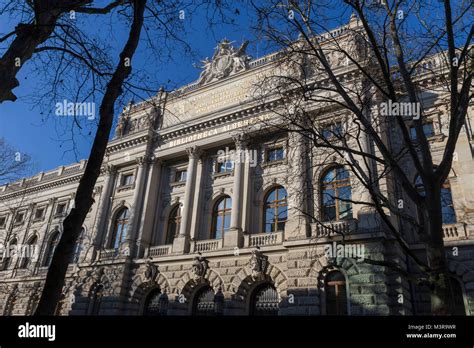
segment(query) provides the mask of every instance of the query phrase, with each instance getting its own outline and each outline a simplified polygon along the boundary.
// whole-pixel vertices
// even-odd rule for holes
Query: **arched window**
[[[52,234],[49,241],[44,259],[43,264],[44,267],[48,267],[51,263],[54,253],[56,247],[59,242],[60,236],[60,235],[59,231],[57,231]]]
[[[325,280],[326,306],[326,315],[347,315],[347,302],[346,285],[345,276],[339,271],[333,271],[328,273]]]
[[[193,315],[204,316],[210,316],[215,315],[215,301],[214,303],[215,294],[212,288],[207,286],[200,290],[196,293],[195,298],[193,305]]]
[[[269,283],[264,283],[264,284],[256,288],[253,292],[250,299],[250,315],[259,316],[271,316],[278,315],[279,305],[279,299],[277,291],[273,285]]]
[[[268,232],[283,231],[284,229],[285,223],[288,217],[287,197],[287,193],[285,189],[281,186],[277,186],[269,191],[265,196],[264,223],[264,232],[270,233]]]
[[[83,239],[84,239],[85,229],[83,228],[82,227],[79,235],[75,243],[73,254],[71,256],[71,262],[69,263],[78,263],[80,255],[82,251]]]
[[[111,242],[110,248],[118,249],[121,243],[122,243],[126,236],[129,217],[129,210],[126,208],[122,208],[116,215],[114,222],[112,238],[110,244]]]
[[[36,250],[37,236],[35,235],[28,240],[26,249],[22,250],[22,257],[20,265],[20,268],[27,269],[31,263],[32,258],[36,252]]]
[[[214,206],[213,213],[212,234],[212,238],[217,239],[221,239],[226,231],[229,230],[230,226],[231,219],[232,201],[230,197],[226,196],[218,200]]]
[[[4,250],[3,255],[3,260],[2,269],[5,270],[9,269],[12,265],[13,261],[13,257],[16,253],[17,240],[18,239],[14,238],[8,243],[8,247]]]
[[[150,292],[146,298],[144,306],[144,310],[143,315],[151,316],[155,316],[160,315],[160,300],[161,292],[160,288],[155,288]]]
[[[453,293],[454,305],[454,315],[466,315],[465,305],[463,292],[461,284],[458,280],[451,276],[450,280],[452,293]]]
[[[321,205],[322,209],[321,213],[323,221],[335,221],[351,219],[353,217],[352,212],[352,204],[346,200],[351,200],[351,185],[348,171],[342,167],[334,167],[326,171],[321,180]]]
[[[449,181],[445,181],[441,188],[441,200],[442,216],[442,220],[443,224],[453,224],[457,222],[456,216],[454,208],[450,186]],[[418,175],[415,181],[415,186],[420,195],[425,196],[425,191],[423,183],[421,177]]]
[[[172,244],[180,229],[181,219],[181,205],[177,204],[172,210],[169,216],[168,223],[167,232],[166,237],[165,244]]]

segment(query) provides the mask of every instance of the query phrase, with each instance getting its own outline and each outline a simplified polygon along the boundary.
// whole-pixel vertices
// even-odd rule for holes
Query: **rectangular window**
[[[176,170],[175,181],[176,182],[185,182],[187,178],[187,171],[185,170],[178,170],[177,172]]]
[[[14,222],[17,224],[23,222],[25,215],[25,213],[21,212],[16,214]]]
[[[55,215],[63,215],[65,213],[66,209],[66,203],[59,203],[57,206]]]
[[[266,155],[267,162],[279,161],[284,159],[284,151],[283,147],[275,147],[277,148],[268,149]]]
[[[133,184],[134,180],[134,175],[132,174],[124,174],[122,177],[121,187],[122,186],[128,186]]]
[[[4,228],[6,225],[6,220],[7,220],[6,216],[2,216],[1,218],[0,216],[0,228]]]
[[[321,132],[321,136],[325,139],[327,140],[335,137],[337,138],[341,137],[342,133],[342,122],[333,122],[335,123],[330,123],[323,125]]]
[[[42,219],[44,215],[45,209],[44,207],[40,207],[42,208],[37,208],[35,212],[34,219],[37,220]]]
[[[217,168],[216,172],[219,173],[225,173],[232,172],[234,164],[233,161],[229,160],[226,160],[222,162],[217,162]]]
[[[422,127],[424,135],[428,138],[434,136],[435,134],[434,129],[433,122],[426,122],[428,123],[424,123]],[[411,126],[410,129],[410,135],[412,140],[416,140],[416,130],[415,126]]]

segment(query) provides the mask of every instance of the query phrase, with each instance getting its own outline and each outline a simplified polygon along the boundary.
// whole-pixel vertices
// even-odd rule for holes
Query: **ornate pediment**
[[[197,83],[200,85],[227,77],[240,71],[248,69],[248,62],[251,58],[245,52],[248,42],[246,40],[237,50],[233,47],[231,42],[225,39],[219,43],[211,60],[207,58],[201,62],[203,71],[201,73]]]

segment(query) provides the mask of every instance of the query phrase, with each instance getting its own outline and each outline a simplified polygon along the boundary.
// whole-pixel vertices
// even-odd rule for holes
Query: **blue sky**
[[[5,102],[0,105],[0,136],[20,152],[30,154],[35,164],[33,171],[44,171],[75,162],[88,156],[97,120],[81,120],[81,129],[72,126],[71,118],[60,118],[53,116],[55,103],[65,99],[74,100],[74,96],[68,95],[65,90],[62,96],[47,100],[40,97],[48,87],[43,71],[49,71],[35,61],[26,63],[18,75],[20,86],[13,91],[18,97],[17,102]],[[256,58],[268,53],[269,49],[261,34],[251,29],[254,20],[253,11],[243,7],[247,0],[231,4],[240,8],[233,15],[234,25],[218,25],[209,30],[205,13],[185,14],[182,24],[183,30],[177,34],[191,46],[193,52],[184,52],[181,45],[175,44],[164,45],[160,37],[153,31],[142,31],[142,39],[147,37],[151,40],[141,42],[132,64],[134,73],[139,73],[144,81],[152,89],[157,91],[162,84],[168,91],[198,79],[200,71],[192,65],[207,57],[211,57],[218,42],[224,38],[234,41],[234,46],[239,46],[243,40],[250,40],[247,53]],[[126,40],[129,28],[123,20],[116,20],[117,16],[97,16],[77,15],[82,28],[87,28],[86,34],[105,44],[109,55],[116,65],[118,54]],[[331,7],[318,7],[314,16],[318,25],[327,20],[326,28],[330,29],[347,22],[351,12],[347,7],[328,1]],[[0,16],[0,36],[12,30],[18,23],[18,19],[9,20]],[[90,83],[89,79],[79,75],[74,77],[67,76],[65,85],[80,84],[82,78]],[[440,4],[430,6],[425,19],[431,21],[431,17],[440,17],[433,14]],[[165,47],[163,54],[150,54],[150,46]],[[127,94],[120,105],[116,105],[116,114],[132,96]],[[421,43],[413,41],[413,50],[418,51]],[[97,111],[100,100],[99,96],[94,99]],[[133,80],[135,84],[142,85],[138,80]],[[136,102],[141,98],[134,97]],[[70,134],[74,135],[73,141]]]
[[[94,133],[89,134],[87,130],[76,133],[74,144],[70,139],[70,129],[71,123],[48,114],[54,112],[54,105],[41,103],[32,105],[30,96],[38,93],[42,86],[41,76],[34,74],[34,65],[27,63],[21,70],[19,76],[20,86],[13,91],[19,98],[14,102],[5,102],[0,105],[0,136],[20,152],[29,154],[32,158],[35,165],[34,172],[46,171],[61,165],[69,164],[88,156]],[[199,64],[199,58],[211,57],[217,42],[225,37],[232,41],[238,46],[245,39],[255,39],[249,28],[248,18],[245,12],[241,12],[236,18],[236,25],[221,25],[211,30],[206,27],[206,23],[196,16],[189,25],[188,32],[184,37],[190,44],[194,52],[194,56],[184,54],[179,50],[171,54],[170,59],[164,62],[159,62],[149,55],[146,49],[146,42],[141,43],[133,61],[134,71],[143,71],[155,76],[156,88],[163,84],[169,89],[189,83],[197,79],[200,71],[192,65]],[[113,36],[106,37],[113,49],[112,57],[117,57],[127,37],[128,29],[122,22],[121,26],[114,27]],[[0,34],[5,33],[15,25],[14,21],[8,22],[1,20],[0,25]],[[249,53],[255,57],[259,49],[255,43],[251,43],[248,48]],[[91,28],[97,29],[100,17],[96,17]],[[95,30],[91,30],[91,35],[103,35]],[[97,110],[100,99],[97,99]],[[120,108],[116,107],[116,115]]]

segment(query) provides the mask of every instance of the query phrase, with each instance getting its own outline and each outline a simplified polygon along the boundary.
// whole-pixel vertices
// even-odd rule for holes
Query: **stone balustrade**
[[[151,257],[156,257],[165,256],[171,254],[172,244],[167,245],[153,246],[148,249],[148,256]]]
[[[348,234],[356,231],[357,227],[357,219],[352,219],[350,220],[338,221],[334,221],[322,223],[311,223],[312,231],[312,235],[316,237],[330,237],[340,235],[340,236]]]
[[[196,252],[207,252],[217,250],[222,248],[223,244],[223,240],[221,239],[212,239],[208,240],[204,240],[192,241],[191,244],[191,251]]]
[[[262,246],[275,245],[282,244],[283,240],[283,232],[279,231],[280,232],[264,233],[254,234],[244,235],[244,247],[253,247]]]
[[[442,228],[443,228],[443,239],[446,241],[459,240],[468,238],[467,233],[466,227],[464,223],[456,223],[454,224],[444,224]]]

